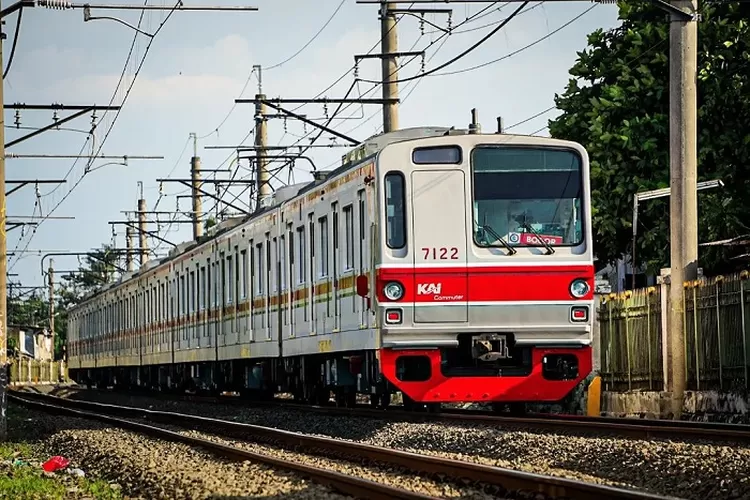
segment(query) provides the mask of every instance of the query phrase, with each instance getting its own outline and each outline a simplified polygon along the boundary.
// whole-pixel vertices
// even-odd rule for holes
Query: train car
[[[594,277],[588,155],[582,146],[573,142],[529,136],[478,133],[438,127],[420,127],[374,136],[344,156],[337,170],[316,173],[313,182],[280,188],[269,203],[250,216],[223,221],[199,241],[182,244],[161,260],[150,262],[87,299],[69,311],[70,374],[80,382],[172,389],[230,390],[265,397],[288,391],[299,400],[325,404],[333,393],[339,405],[353,405],[357,394],[369,394],[374,406],[388,406],[392,394],[400,392],[407,407],[465,402],[510,403],[560,401],[591,372]]]

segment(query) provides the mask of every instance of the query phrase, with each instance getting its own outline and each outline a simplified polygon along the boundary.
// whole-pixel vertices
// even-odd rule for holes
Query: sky
[[[4,103],[87,105],[122,105],[120,112],[96,112],[94,137],[88,134],[93,118],[87,114],[7,149],[6,154],[74,155],[95,153],[121,157],[113,160],[7,158],[6,180],[67,179],[65,184],[27,185],[7,198],[8,221],[18,217],[48,217],[39,224],[7,232],[8,256],[10,280],[28,286],[43,285],[41,255],[50,252],[87,252],[106,243],[125,248],[124,225],[109,225],[137,208],[141,185],[149,210],[191,210],[186,187],[176,182],[157,183],[156,178],[189,179],[194,132],[203,169],[230,169],[230,171],[203,175],[226,179],[250,179],[247,160],[235,161],[232,149],[209,149],[205,146],[253,144],[253,104],[234,104],[235,98],[253,98],[260,88],[254,65],[260,65],[262,90],[267,96],[288,98],[343,97],[354,81],[354,54],[380,53],[380,28],[377,5],[357,4],[355,0],[216,0],[183,0],[184,5],[241,5],[258,7],[256,12],[147,11],[139,27],[151,37],[109,18],[84,21],[83,10],[24,9],[15,53],[4,82]],[[554,105],[554,94],[563,92],[570,77],[568,72],[591,31],[618,26],[617,7],[590,2],[532,2],[478,48],[435,74],[400,84],[399,127],[440,126],[468,127],[471,108],[477,108],[483,129],[494,132],[498,115],[512,133],[548,135],[545,126],[556,110],[525,121]],[[449,20],[446,14],[428,14],[422,30],[416,16],[402,16],[397,25],[399,51],[424,51],[424,72],[457,56],[500,25],[521,3],[436,3],[419,7],[452,8],[452,34],[444,35]],[[334,129],[361,141],[382,131],[382,111],[378,105],[351,105],[331,123]],[[268,145],[308,144],[315,130],[295,120],[268,120]],[[5,109],[5,143],[52,122],[53,111],[21,110],[17,129],[15,110]],[[151,224],[149,229],[175,244],[192,239],[191,224]],[[334,168],[349,148],[318,148],[308,151],[319,170]],[[91,8],[92,17],[109,16],[137,27],[141,10],[107,10]],[[358,79],[382,81],[379,59],[365,59],[357,67]],[[278,175],[285,183],[310,180],[310,165],[302,162]],[[3,62],[6,69],[15,34],[17,13],[6,17]],[[318,120],[331,115],[336,105],[308,104],[296,111]],[[400,58],[400,79],[420,74],[422,58]],[[382,88],[360,80],[349,97],[382,97]],[[58,271],[78,269],[78,256],[56,256],[53,264]],[[164,255],[172,246],[149,237],[149,247]],[[162,159],[121,161],[123,156],[158,156]],[[150,0],[148,4],[172,8],[172,0]],[[224,200],[230,201],[243,187],[231,187]],[[247,192],[233,203],[243,208],[250,198]],[[330,134],[324,133],[316,144],[333,144]],[[187,215],[162,215],[161,219],[189,220]],[[215,202],[204,197],[203,210],[214,210]],[[116,4],[143,5],[141,0],[117,0]],[[60,111],[59,119],[72,112]]]

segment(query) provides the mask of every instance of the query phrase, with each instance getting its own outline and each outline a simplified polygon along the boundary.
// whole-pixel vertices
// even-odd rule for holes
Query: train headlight
[[[391,301],[397,301],[401,299],[404,295],[404,291],[403,287],[400,283],[396,282],[390,282],[385,285],[383,291],[384,295]]]
[[[570,285],[569,289],[572,296],[576,298],[582,298],[588,294],[590,290],[590,286],[585,280],[581,279],[575,279]]]

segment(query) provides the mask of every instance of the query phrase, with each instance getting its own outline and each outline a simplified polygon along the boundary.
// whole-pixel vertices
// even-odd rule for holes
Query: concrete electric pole
[[[383,132],[387,133],[399,129],[398,110],[398,103],[395,99],[399,97],[398,86],[398,67],[396,55],[398,48],[398,42],[396,26],[397,22],[395,14],[391,10],[391,4],[383,2],[380,7],[382,67],[383,95],[384,100],[383,109]]]
[[[255,135],[256,157],[256,205],[255,209],[258,210],[263,206],[263,201],[271,195],[270,176],[268,169],[267,152],[267,119],[265,115],[267,114],[267,108],[265,102],[266,97],[264,93],[255,95]]]
[[[125,230],[126,234],[125,238],[126,240],[126,268],[128,272],[132,271],[134,270],[133,253],[133,231],[130,226],[126,226]]]
[[[140,257],[140,266],[144,265],[148,259],[148,248],[146,228],[146,201],[143,197],[141,192],[141,197],[138,201],[139,241]]]
[[[670,16],[670,125],[669,129],[670,151],[670,253],[671,269],[670,273],[669,318],[667,335],[668,349],[667,365],[669,374],[666,391],[671,394],[671,409],[675,420],[681,417],[686,383],[685,334],[684,314],[683,282],[698,279],[697,156],[697,24],[697,0],[679,0],[670,2],[688,16],[674,13]]]
[[[202,188],[201,177],[201,161],[197,154],[197,134],[191,133],[193,140],[193,144],[194,154],[191,160],[192,203],[193,237],[197,241],[203,234],[203,228],[201,224],[202,214],[202,200],[200,190]]]

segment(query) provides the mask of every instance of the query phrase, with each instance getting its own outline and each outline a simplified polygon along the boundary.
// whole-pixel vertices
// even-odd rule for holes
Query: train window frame
[[[556,249],[572,249],[586,244],[588,235],[586,231],[587,229],[585,222],[588,216],[586,203],[587,199],[585,191],[585,169],[584,157],[579,150],[570,147],[545,145],[540,146],[529,144],[508,144],[478,143],[471,150],[469,154],[470,161],[471,203],[473,205],[475,198],[475,173],[474,156],[477,150],[482,149],[525,149],[540,148],[555,151],[567,152],[576,156],[580,164],[580,168],[579,173],[582,191],[581,198],[580,216],[582,221],[581,230],[581,235],[579,241],[566,244],[556,244],[551,246]],[[479,248],[503,248],[502,244],[494,245],[489,245],[481,244],[477,241],[476,232],[472,230],[472,244]],[[524,248],[540,248],[539,246],[529,245],[513,245],[515,249]],[[472,224],[476,222],[472,211]]]
[[[403,172],[397,171],[389,171],[384,176],[383,198],[385,214],[384,213],[385,225],[385,241],[388,248],[394,250],[399,250],[406,247],[408,240],[407,232],[408,228],[406,208],[406,180]],[[388,191],[389,183],[389,178],[396,178],[401,182],[400,205],[400,210],[401,230],[402,240],[393,242],[393,220],[395,220],[396,205],[389,202],[390,195]],[[389,206],[394,206],[394,217],[389,216]]]
[[[452,145],[426,146],[414,148],[412,151],[412,163],[415,165],[458,165],[463,163],[463,153],[462,149],[459,145],[454,144]],[[451,150],[457,152],[457,160],[439,161],[427,161],[430,160],[434,160],[434,158],[429,158],[426,160],[420,160],[417,155],[424,152],[437,152],[444,151],[447,150]]]
[[[345,248],[344,271],[350,271],[354,269],[354,205],[353,203],[343,207],[342,211],[344,216],[344,230]]]
[[[318,277],[320,279],[328,277],[329,271],[329,265],[328,258],[329,250],[328,246],[329,240],[329,231],[327,215],[318,218],[318,222],[320,233],[320,247]]]

